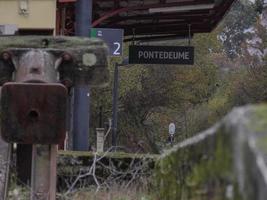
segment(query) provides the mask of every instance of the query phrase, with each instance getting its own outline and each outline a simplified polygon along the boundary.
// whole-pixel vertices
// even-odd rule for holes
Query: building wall
[[[15,24],[17,25],[19,29],[55,29],[56,23],[56,0],[0,0],[0,24]],[[20,5],[21,6],[25,5],[25,1],[28,9],[26,12],[26,14],[22,14],[20,9]]]

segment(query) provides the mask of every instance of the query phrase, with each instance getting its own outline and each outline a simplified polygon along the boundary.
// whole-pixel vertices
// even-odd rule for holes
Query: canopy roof
[[[136,39],[146,37],[169,37],[173,36],[180,37],[186,37],[195,33],[203,33],[212,31],[216,26],[220,22],[235,0],[93,0],[93,20],[92,27],[113,28],[122,28],[125,32],[125,36],[135,36]],[[57,0],[60,2],[75,2],[75,0]]]

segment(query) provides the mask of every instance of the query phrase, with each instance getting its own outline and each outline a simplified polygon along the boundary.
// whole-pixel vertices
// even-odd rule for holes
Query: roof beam
[[[121,8],[113,10],[107,13],[101,17],[97,20],[96,20],[92,23],[92,27],[95,27],[99,25],[106,20],[121,13],[125,12],[143,10],[147,10],[152,8],[156,8],[173,7],[178,6],[191,5],[190,2],[186,1],[182,1],[184,2],[177,2],[161,4],[153,4],[140,6],[128,7]],[[198,0],[198,4],[201,5],[201,4],[205,4],[208,2],[210,2],[210,0]]]

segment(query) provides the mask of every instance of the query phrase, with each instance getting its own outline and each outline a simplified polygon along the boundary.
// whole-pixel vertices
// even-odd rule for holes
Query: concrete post
[[[104,152],[104,128],[96,128],[97,138],[97,152]]]

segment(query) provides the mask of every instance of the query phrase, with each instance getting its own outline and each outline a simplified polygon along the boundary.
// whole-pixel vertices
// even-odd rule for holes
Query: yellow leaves
[[[133,66],[129,67],[122,67],[119,69],[120,79],[120,93],[121,95],[125,95],[125,94],[133,89],[141,90],[142,87],[141,82],[142,76],[146,76],[148,74],[148,70],[146,67],[136,66]]]

